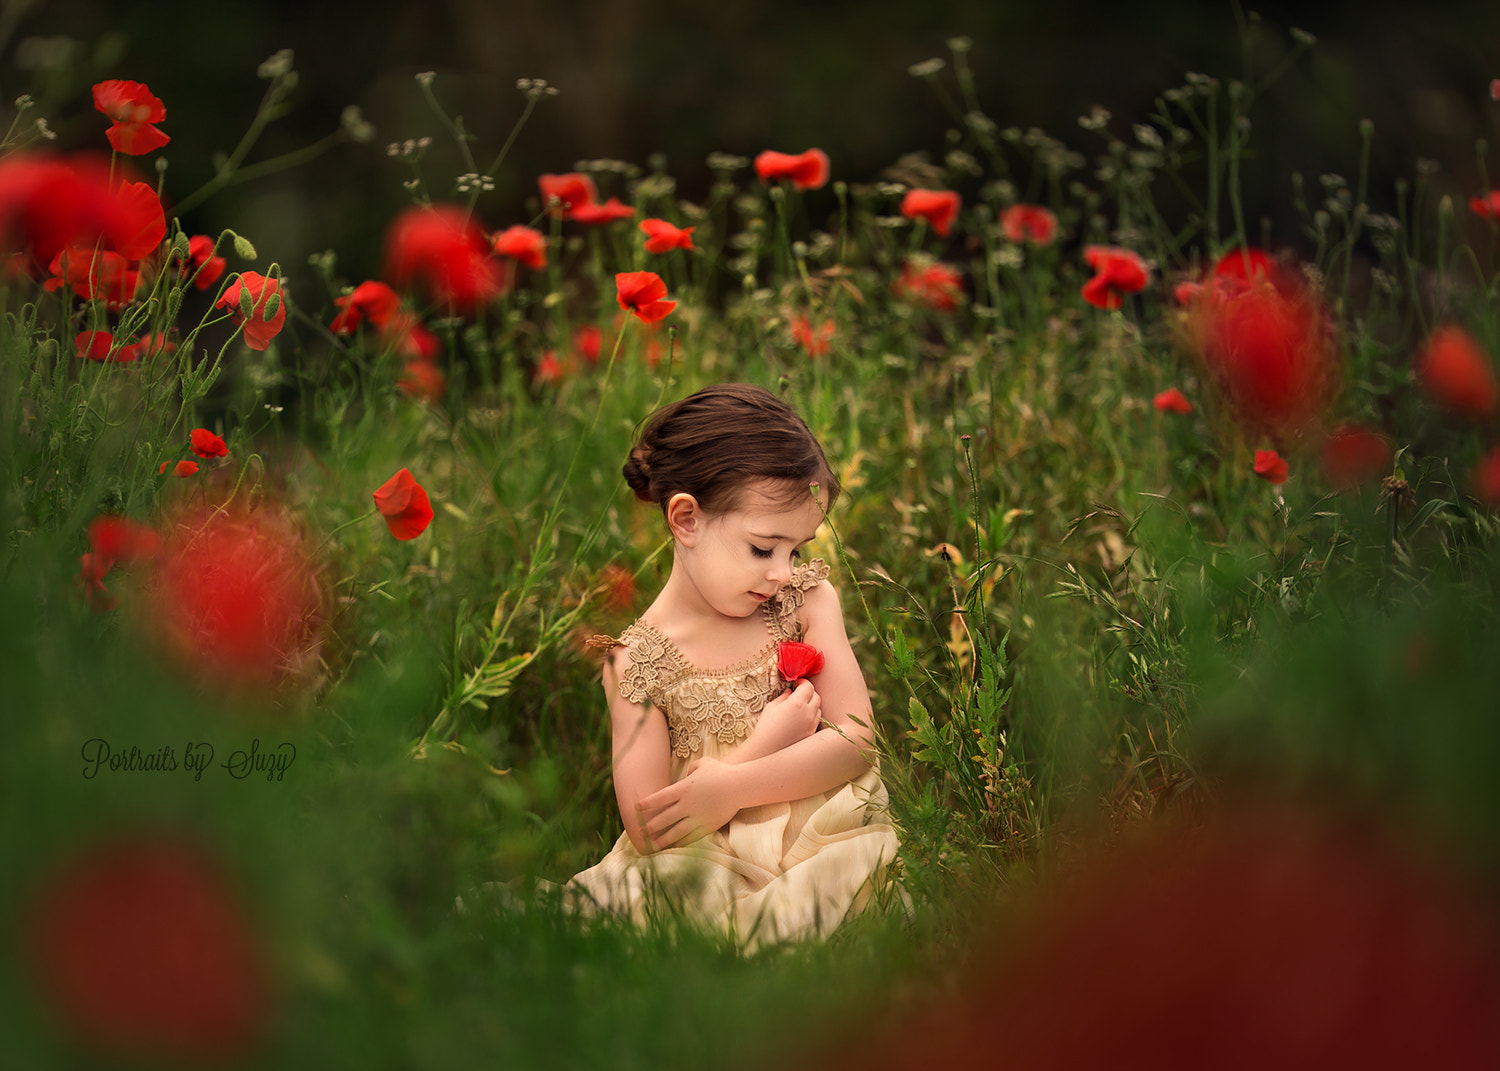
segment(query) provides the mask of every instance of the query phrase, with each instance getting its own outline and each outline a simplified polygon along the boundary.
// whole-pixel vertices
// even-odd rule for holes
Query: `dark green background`
[[[379,130],[374,144],[344,146],[296,173],[223,194],[188,221],[198,231],[234,226],[297,271],[309,252],[335,247],[344,275],[374,271],[381,225],[406,197],[399,184],[410,175],[383,153],[388,142],[437,132],[411,76],[436,69],[438,94],[477,136],[480,159],[492,157],[520,111],[517,77],[546,78],[563,92],[540,108],[479,211],[492,228],[523,220],[537,172],[569,170],[579,159],[614,157],[641,164],[660,151],[685,197],[701,196],[708,182],[707,153],[822,147],[832,156],[835,179],[867,180],[904,153],[923,149],[941,156],[950,121],[927,86],[906,73],[910,64],[945,52],[949,36],[968,35],[983,108],[1000,125],[1040,126],[1092,156],[1103,143],[1075,123],[1095,103],[1110,108],[1120,135],[1190,69],[1232,79],[1243,70],[1231,3],[828,0],[792,4],[734,0],[590,0],[209,3],[202,0],[35,0],[8,4],[0,92],[36,92],[69,147],[102,146],[103,120],[89,106],[88,84],[103,76],[146,81],[168,106],[169,195],[183,196],[211,174],[210,156],[236,143],[263,89],[254,69],[277,48],[294,48],[301,79],[292,113],[268,134],[257,156],[298,147],[335,128],[344,105],[357,103]],[[1465,199],[1483,184],[1473,148],[1478,136],[1500,145],[1500,106],[1487,99],[1489,78],[1500,75],[1500,4],[1463,1],[1430,7],[1344,3],[1260,6],[1266,59],[1284,46],[1292,24],[1318,35],[1319,45],[1259,103],[1247,186],[1252,214],[1284,218],[1291,171],[1353,173],[1357,159],[1359,118],[1377,122],[1371,207],[1390,211],[1392,179],[1413,173],[1418,155],[1443,163],[1438,189]],[[55,35],[82,41],[68,68],[48,73],[16,69],[28,40]],[[426,174],[439,194],[460,168],[440,152]]]

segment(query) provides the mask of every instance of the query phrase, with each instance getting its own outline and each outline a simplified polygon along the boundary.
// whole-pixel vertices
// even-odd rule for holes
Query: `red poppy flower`
[[[629,610],[635,603],[637,585],[635,575],[627,568],[617,563],[611,563],[602,569],[599,580],[599,587],[603,593],[605,605],[610,609],[616,611]]]
[[[1470,200],[1469,205],[1471,212],[1483,218],[1492,220],[1500,218],[1500,190],[1495,190],[1482,197],[1475,197]]]
[[[544,206],[551,214],[568,219],[576,209],[597,202],[597,189],[593,181],[588,175],[574,172],[562,174],[543,174],[538,177],[538,185]]]
[[[108,572],[107,568],[101,566],[94,555],[87,553],[80,556],[80,569],[78,579],[78,586],[81,594],[91,611],[98,613],[109,612],[117,608],[118,600],[108,591],[103,582]]]
[[[1340,490],[1347,490],[1378,478],[1390,470],[1393,454],[1390,442],[1370,429],[1355,425],[1346,425],[1333,432],[1323,444],[1320,455],[1322,471],[1328,482]]]
[[[174,467],[171,461],[163,462],[159,467],[158,474],[164,474],[169,466],[173,466],[173,475],[180,478],[190,477],[199,471],[199,466],[197,462],[190,459],[183,459],[176,462]]]
[[[497,264],[490,259],[490,245],[477,223],[459,206],[441,205],[409,208],[396,218],[387,232],[385,247],[385,276],[399,290],[419,285],[441,304],[461,315],[469,315],[504,291],[505,279]]]
[[[90,331],[78,334],[75,339],[76,351],[79,357],[101,362],[110,360],[114,337],[111,333],[102,331]]]
[[[235,321],[244,325],[244,337],[247,347],[262,352],[284,325],[287,306],[279,281],[253,272],[242,272],[217,301],[216,307],[229,309]],[[248,293],[252,302],[252,310],[249,319],[244,318],[241,293]],[[277,299],[274,311],[267,314],[273,298]]]
[[[825,660],[823,653],[811,645],[797,641],[782,641],[778,647],[778,671],[784,681],[797,681],[819,673],[824,668]]]
[[[55,256],[48,267],[53,276],[43,284],[47,291],[56,291],[65,285],[71,288],[77,296],[86,300],[103,300],[114,310],[134,300],[139,280],[139,271],[130,268],[127,261],[115,252],[74,246],[63,250]]]
[[[572,210],[570,218],[577,222],[589,225],[601,225],[633,217],[636,213],[636,209],[622,203],[617,197],[612,197],[602,204],[592,203],[578,206]]]
[[[177,347],[167,336],[159,334],[148,334],[142,336],[136,341],[120,347],[117,358],[122,363],[141,359],[145,357],[153,357],[163,353],[174,353]]]
[[[961,198],[957,192],[920,189],[911,189],[905,194],[900,207],[901,214],[907,218],[925,220],[940,237],[947,237],[960,208]]]
[[[432,362],[442,351],[441,341],[408,311],[398,311],[381,329],[381,337],[397,355],[411,361]]]
[[[1154,407],[1160,411],[1184,415],[1192,414],[1193,406],[1177,387],[1171,387],[1157,394],[1153,400]]]
[[[399,307],[399,297],[393,289],[382,281],[370,280],[355,287],[351,293],[335,299],[335,304],[340,310],[329,327],[333,334],[352,334],[363,321],[367,320],[376,327],[383,327],[391,321]]]
[[[1289,471],[1288,463],[1274,450],[1266,450],[1256,449],[1253,467],[1254,473],[1275,486],[1284,483],[1288,477]]]
[[[214,239],[206,235],[195,235],[190,238],[188,263],[183,268],[184,277],[191,275],[194,287],[200,290],[206,290],[214,286],[223,275],[227,265],[226,258],[214,255],[216,244]]]
[[[414,359],[406,362],[402,375],[397,379],[397,387],[409,396],[421,401],[439,402],[446,393],[446,377],[444,372],[429,360]]]
[[[224,440],[214,433],[204,428],[199,428],[192,431],[190,437],[191,451],[201,458],[212,459],[227,457],[229,453],[227,445]]]
[[[416,538],[426,530],[434,515],[428,495],[407,468],[402,468],[373,494],[377,508],[384,517],[393,537],[403,541]]]
[[[93,98],[96,109],[112,120],[113,124],[105,134],[115,151],[131,155],[140,155],[164,147],[171,139],[152,125],[163,121],[167,115],[164,105],[143,83],[108,79],[93,86]]]
[[[1055,238],[1058,225],[1056,217],[1051,211],[1041,206],[1026,204],[1008,206],[1001,214],[1000,223],[1003,233],[1009,241],[1019,244],[1024,242],[1040,246],[1050,245]]]
[[[546,265],[546,239],[541,233],[533,228],[520,225],[512,226],[496,235],[493,241],[494,253],[508,257],[535,270],[543,269]]]
[[[1082,286],[1082,297],[1091,304],[1104,309],[1116,309],[1121,307],[1123,296],[1143,290],[1149,281],[1149,272],[1143,259],[1132,251],[1118,247],[1090,246],[1084,250],[1084,260],[1097,274]]]
[[[800,346],[809,357],[817,358],[826,355],[835,332],[835,323],[831,320],[824,320],[815,325],[803,314],[794,314],[791,318],[790,330],[794,342]]]
[[[1226,253],[1220,257],[1213,267],[1212,273],[1215,277],[1240,279],[1247,281],[1259,278],[1272,278],[1278,273],[1278,267],[1273,259],[1261,249],[1250,247],[1246,247]]]
[[[1486,453],[1476,465],[1471,477],[1471,484],[1474,495],[1481,503],[1490,508],[1500,507],[1500,445]]]
[[[153,630],[177,663],[212,686],[252,692],[274,688],[304,674],[315,672],[325,600],[304,537],[286,516],[264,505],[253,512],[212,508],[179,516],[170,526],[161,558],[153,573],[148,603]]]
[[[642,271],[616,274],[618,300],[621,308],[631,312],[643,322],[653,323],[662,319],[676,308],[677,301],[666,300],[667,288],[660,276],[653,272]]]
[[[644,245],[646,251],[653,254],[663,254],[675,249],[691,250],[695,249],[691,236],[696,228],[692,227],[681,229],[664,220],[653,218],[641,221],[640,228],[647,236]]]
[[[921,304],[938,311],[950,311],[956,308],[962,292],[962,277],[958,270],[938,262],[908,260],[903,263],[900,275],[892,286],[893,293],[899,299]]]
[[[206,854],[171,834],[125,834],[77,847],[47,869],[23,908],[24,960],[45,1001],[73,1035],[110,1057],[145,1066],[184,1063],[208,1065],[242,1061],[258,1045],[269,1025],[270,999],[268,972],[259,939],[228,879]]]
[[[574,352],[591,364],[597,364],[601,356],[603,340],[602,331],[596,324],[585,324],[578,327],[574,332],[573,341]]]
[[[1500,1048],[1500,975],[1493,953],[1496,927],[1492,905],[1436,865],[1376,832],[1369,816],[1322,821],[1298,815],[1248,813],[1214,817],[1194,832],[1125,838],[1122,847],[1073,867],[1032,896],[1035,906],[1003,928],[1002,944],[979,942],[942,996],[919,998],[897,1020],[844,1042],[845,1065],[879,1071],[916,1066],[959,1067],[983,1064],[1002,1050],[1009,1069],[1076,1068],[1177,1071],[1190,1068],[1491,1067]],[[1157,1038],[1151,1045],[1121,1046],[1121,1038]]]
[[[1335,357],[1333,342],[1320,304],[1283,277],[1278,280],[1258,279],[1251,283],[1215,284],[1202,292],[1189,313],[1190,337],[1218,387],[1247,426],[1282,439],[1295,437],[1316,419],[1334,381]]]
[[[548,350],[541,356],[533,372],[532,382],[539,385],[549,385],[561,382],[565,377],[567,373],[555,350]]]
[[[120,182],[113,178],[109,161],[86,156],[66,160],[20,152],[0,158],[0,252],[29,254],[34,265],[44,268],[65,248],[75,246],[92,250],[99,245],[132,262],[149,256],[156,250],[167,232],[162,205],[150,186],[137,182]]]
[[[153,527],[118,516],[106,514],[96,517],[90,524],[87,535],[95,564],[106,574],[115,564],[129,564],[154,557],[161,549],[161,537]]]
[[[1435,331],[1417,355],[1415,362],[1416,376],[1426,392],[1442,405],[1461,416],[1478,421],[1488,420],[1495,414],[1500,395],[1500,390],[1492,364],[1475,339],[1465,329],[1446,324]]]
[[[764,182],[787,180],[799,189],[817,189],[826,184],[830,173],[830,162],[826,152],[813,148],[798,154],[787,154],[775,151],[764,151],[755,158],[754,166],[758,177]]]

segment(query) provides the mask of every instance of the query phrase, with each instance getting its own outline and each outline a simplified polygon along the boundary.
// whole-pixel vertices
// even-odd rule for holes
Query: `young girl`
[[[567,891],[587,908],[628,915],[637,921],[673,912],[725,930],[747,945],[826,933],[865,904],[898,849],[895,831],[885,816],[886,792],[872,764],[869,693],[846,633],[838,598],[821,559],[798,565],[799,550],[811,541],[840,488],[818,443],[792,408],[761,387],[727,384],[709,387],[654,414],[643,427],[622,471],[638,498],[661,507],[673,544],[672,570],[656,601],[617,639],[595,638],[608,651],[602,676],[612,720],[614,787],[625,831],[604,860],[569,881]],[[784,641],[799,641],[821,651],[824,664],[797,681],[783,681],[777,657]]]

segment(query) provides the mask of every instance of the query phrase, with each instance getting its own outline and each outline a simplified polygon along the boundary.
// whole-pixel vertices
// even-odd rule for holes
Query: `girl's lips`
[[[771,595],[758,593],[753,591],[749,593],[758,601],[765,601],[771,597]]]

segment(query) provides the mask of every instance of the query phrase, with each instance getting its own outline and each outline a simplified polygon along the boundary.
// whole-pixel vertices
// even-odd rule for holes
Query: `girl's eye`
[[[800,561],[802,557],[802,552],[801,547],[797,549],[793,550],[791,557],[793,561]]]
[[[773,556],[773,550],[753,545],[751,547],[752,554],[757,558],[768,559]]]

